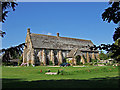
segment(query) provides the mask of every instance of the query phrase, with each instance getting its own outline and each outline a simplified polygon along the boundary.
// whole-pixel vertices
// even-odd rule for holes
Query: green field
[[[42,66],[38,66],[36,67],[2,67],[2,88],[119,88],[119,67],[107,66],[97,66],[79,67],[71,67],[73,66],[67,67],[52,67]],[[57,72],[59,68],[59,71],[63,70],[63,74],[60,73],[59,75],[45,75],[45,73],[49,68],[51,72]],[[42,70],[42,72],[39,71]]]

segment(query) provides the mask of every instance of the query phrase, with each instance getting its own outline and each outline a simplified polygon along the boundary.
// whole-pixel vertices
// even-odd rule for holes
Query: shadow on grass
[[[2,86],[3,90],[5,88],[119,88],[120,81],[119,83],[119,81],[120,77],[107,77],[105,78],[92,78],[88,80],[77,80],[73,79],[65,80],[45,80],[29,81],[23,81],[20,79],[9,79],[3,78],[2,81]]]

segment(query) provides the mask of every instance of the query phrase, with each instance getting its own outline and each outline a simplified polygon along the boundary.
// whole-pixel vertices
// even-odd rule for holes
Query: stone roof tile
[[[68,50],[72,50],[73,48],[84,49],[88,49],[88,47],[86,46],[90,45],[88,46],[93,46],[93,44],[91,40],[78,39],[74,38],[62,37],[53,36],[49,35],[37,34],[31,33],[30,35],[33,46],[33,48],[40,48],[55,49],[59,49]]]

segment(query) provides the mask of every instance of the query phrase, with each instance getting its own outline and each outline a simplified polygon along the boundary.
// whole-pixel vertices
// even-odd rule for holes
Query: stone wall
[[[41,64],[45,65],[49,65],[50,60],[53,64],[54,65],[58,65],[63,62],[64,58],[68,56],[66,55],[70,52],[67,50],[66,51],[64,50],[65,51],[59,50],[45,49],[35,49],[35,63],[39,65]]]
[[[26,55],[27,57],[27,62],[30,62],[31,60],[31,64],[40,65],[49,65],[50,61],[54,64],[52,65],[59,65],[64,62],[64,60],[67,56],[70,51],[66,50],[65,52],[65,50],[61,51],[63,50],[59,50],[45,49],[34,49],[34,51],[30,52],[29,50]],[[86,58],[87,63],[92,62],[89,60],[93,59],[97,59],[95,58],[99,56],[96,56],[99,54],[97,53],[91,53],[87,52],[83,52],[80,54],[81,58],[81,63],[82,61],[84,65],[85,61]],[[76,64],[76,61],[74,57],[73,58],[73,63]]]
[[[82,62],[85,63],[85,58],[87,61],[87,63],[89,63],[91,59],[96,59],[96,58],[98,59],[99,58],[99,54],[98,51],[90,51],[88,47],[88,45],[91,46],[94,44],[89,40],[76,39],[72,38],[60,37],[52,36],[37,34],[32,34],[30,33],[30,29],[28,29],[27,32],[27,34],[25,42],[27,47],[24,47],[23,56],[23,61],[24,63],[28,63],[28,67],[29,65],[29,63],[37,65],[49,65],[50,61],[51,63],[52,61],[53,65],[58,65],[62,63],[63,63],[65,58],[68,57],[68,53],[74,48],[77,48],[81,51],[77,54],[81,56],[82,56],[81,59]],[[75,57],[71,57],[73,58],[72,60],[75,65],[76,63]]]
[[[34,50],[35,54],[35,64],[40,65],[49,65],[50,61],[54,64],[52,65],[59,65],[64,62],[64,60],[67,56],[67,54],[71,51],[66,50],[65,52],[65,50],[61,51],[63,50],[59,50],[45,49],[34,49],[35,51]],[[80,54],[81,58],[81,62],[83,62],[83,64],[91,62],[91,59],[97,59],[95,58],[99,56],[97,56],[98,53],[84,52],[83,52]],[[74,62],[72,63],[76,64],[76,61],[74,57],[73,58],[73,59]],[[85,58],[86,60],[88,62],[85,62]]]

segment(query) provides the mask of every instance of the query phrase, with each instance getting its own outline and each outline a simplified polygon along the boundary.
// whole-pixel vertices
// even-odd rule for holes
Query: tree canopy
[[[0,23],[2,21],[4,23],[6,19],[6,17],[8,17],[7,13],[8,15],[8,11],[9,13],[11,8],[14,12],[15,10],[15,8],[18,4],[13,1],[11,2],[2,2],[0,3],[2,6],[2,17],[0,17]]]
[[[120,61],[120,28],[119,24],[117,28],[115,28],[115,31],[113,37],[114,43],[112,45],[108,44],[107,45],[103,44],[102,44],[98,46],[94,45],[93,47],[90,47],[92,51],[94,48],[94,50],[99,49],[100,50],[104,50],[108,51],[109,54],[109,52],[112,53],[111,56],[111,58],[114,58],[118,61]],[[114,0],[110,0],[109,4],[110,6],[106,9],[105,10],[102,15],[102,17],[103,21],[107,21],[109,23],[113,21],[113,23],[117,24],[120,23],[120,1],[118,0],[117,1],[117,2]]]
[[[19,4],[15,3],[15,0],[5,0],[7,1],[3,0],[2,1],[2,3],[0,0],[0,22],[4,23],[6,21],[6,17],[8,17],[8,11],[9,13],[11,8],[14,12],[15,11],[15,7]],[[7,33],[2,30],[0,30],[0,36],[3,37],[5,37],[3,36]]]
[[[120,3],[119,1],[117,2],[111,0],[109,3],[111,6],[106,9],[105,10],[105,11],[102,15],[102,17],[103,21],[107,21],[109,24],[112,20],[115,24],[119,24],[118,23],[120,20],[119,16],[120,18],[120,5],[119,7]]]
[[[105,60],[109,58],[108,57],[101,49],[99,56],[99,57],[101,60]]]
[[[1,3],[0,1],[0,11],[1,9],[0,14],[1,12],[0,17],[0,22],[5,23],[6,19],[7,16],[8,18],[8,14],[10,11],[11,8],[14,12],[15,10],[15,8],[18,4],[14,1],[16,0],[5,0],[7,1],[3,0],[2,1]],[[11,57],[15,57],[15,55],[21,56],[23,49],[23,48],[25,45],[25,43],[21,43],[23,44],[20,44],[17,46],[12,47],[5,49],[0,50],[0,54],[1,52],[3,54],[2,61],[4,62],[8,62],[9,59],[10,61]],[[4,31],[0,30],[0,36],[3,37],[4,37],[4,36],[6,33]]]

